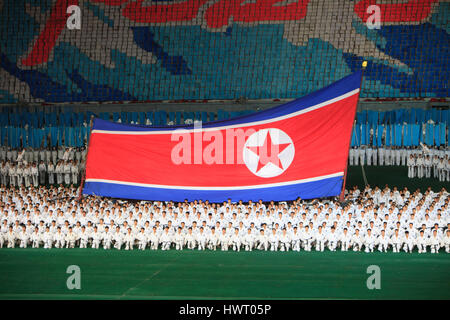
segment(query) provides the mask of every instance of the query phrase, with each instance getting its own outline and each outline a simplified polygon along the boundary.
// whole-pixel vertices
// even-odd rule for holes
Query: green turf
[[[450,299],[450,255],[442,253],[437,255],[427,254],[384,253],[324,252],[277,253],[256,251],[252,252],[168,251],[128,251],[81,249],[4,249],[0,250],[0,299],[236,299],[433,299]],[[369,185],[382,187],[386,184],[412,190],[419,188],[424,190],[430,185],[435,192],[450,185],[434,179],[407,179],[407,168],[394,166],[378,167],[367,166],[365,169]],[[81,266],[82,290],[68,290],[66,286],[66,268],[73,264]],[[366,281],[369,276],[366,272],[368,266],[374,264],[381,267],[381,290],[367,290]],[[360,166],[352,166],[348,170],[347,187],[364,185]]]
[[[339,252],[266,252],[176,251],[129,251],[82,249],[4,249],[0,250],[0,299],[212,299],[381,299],[450,299],[450,254],[430,254]],[[67,267],[74,264],[81,268],[81,290],[70,290],[66,289]],[[374,264],[381,268],[381,290],[367,290],[366,281],[370,275],[366,273],[367,267]]]
[[[376,186],[383,188],[387,184],[391,187],[396,186],[399,188],[407,187],[410,191],[414,191],[419,188],[423,191],[430,187],[431,187],[433,191],[439,191],[444,187],[449,191],[450,183],[448,182],[441,182],[435,178],[426,178],[420,179],[416,178],[412,179],[408,178],[407,173],[407,166],[364,166],[364,168],[368,182],[372,187]],[[347,189],[356,185],[360,188],[364,187],[364,183],[361,166],[349,166],[348,171],[346,187]]]

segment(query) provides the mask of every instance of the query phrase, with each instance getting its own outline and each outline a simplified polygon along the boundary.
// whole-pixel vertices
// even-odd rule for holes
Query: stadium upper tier
[[[168,112],[164,110],[143,112],[103,112],[96,114],[90,111],[84,112],[27,112],[23,109],[19,112],[11,112],[11,108],[3,107],[0,113],[0,146],[9,146],[13,148],[28,147],[38,148],[42,146],[47,147],[47,141],[46,137],[50,137],[50,146],[54,147],[62,145],[76,147],[84,146],[90,135],[91,116],[96,116],[102,119],[127,124],[147,125],[158,126],[191,124],[197,121],[205,122],[225,120],[254,112],[254,110],[229,111],[219,110],[215,112],[207,111],[185,112]],[[400,146],[417,146],[421,142],[431,146],[448,145],[448,125],[450,121],[450,110],[409,108],[384,111],[364,110],[356,113],[356,123],[352,135],[351,145],[355,146],[371,144],[375,146],[387,145]]]
[[[204,122],[225,120],[249,114],[256,110],[225,111],[220,109],[216,112],[208,111],[184,112],[179,111],[175,112],[162,110],[158,111],[138,112],[100,112],[98,115],[90,111],[83,112],[61,111],[56,110],[44,112],[43,111],[31,112],[25,111],[25,108],[14,110],[8,107],[4,107],[0,109],[0,127],[30,127],[34,128],[55,127],[73,127],[82,126],[85,122],[88,126],[92,116],[100,118],[104,120],[129,124],[161,126],[191,124],[196,121]],[[408,123],[409,124],[441,123],[447,125],[450,123],[450,110],[410,108],[406,109],[402,108],[388,111],[363,110],[356,113],[356,124],[367,124],[371,126],[387,124],[391,125]]]
[[[212,99],[287,99],[300,97],[323,87],[359,69],[363,60],[368,60],[363,87],[362,97],[429,98],[427,97],[449,97],[450,61],[450,0],[342,0],[338,1],[320,0],[167,0],[163,1],[123,0],[0,0],[0,103],[27,102],[138,101]],[[71,5],[79,5],[80,29],[69,29],[67,8]],[[374,11],[370,11],[371,4],[380,9],[380,27],[373,28]],[[76,21],[75,10],[70,21]]]

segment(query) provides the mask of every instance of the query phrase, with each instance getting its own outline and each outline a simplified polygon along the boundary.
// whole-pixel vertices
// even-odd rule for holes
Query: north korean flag
[[[185,126],[154,127],[122,124],[95,119],[90,137],[86,167],[86,176],[83,194],[143,200],[179,201],[200,199],[212,202],[226,201],[229,197],[232,201],[257,201],[305,199],[336,196],[341,192],[347,161],[352,128],[360,89],[361,75],[359,71],[307,96],[270,109],[233,119]]]

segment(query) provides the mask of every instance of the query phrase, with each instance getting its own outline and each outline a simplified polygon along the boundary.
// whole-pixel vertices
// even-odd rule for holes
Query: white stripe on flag
[[[298,180],[268,184],[260,185],[240,186],[232,187],[215,187],[209,186],[205,187],[189,186],[176,186],[164,185],[148,184],[122,181],[102,179],[93,179],[95,178],[86,179],[85,182],[94,182],[126,185],[140,187],[156,188],[169,189],[192,190],[242,190],[257,189],[275,187],[285,186],[304,183],[318,181],[330,178],[338,177],[344,175],[343,171],[332,174]]]

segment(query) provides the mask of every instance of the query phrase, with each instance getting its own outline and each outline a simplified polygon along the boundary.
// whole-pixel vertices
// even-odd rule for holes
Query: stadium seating
[[[362,60],[368,60],[361,97],[429,98],[449,96],[450,60],[450,2],[442,0],[394,0],[388,1],[364,0],[356,1],[301,0],[295,1],[267,0],[250,1],[238,0],[133,1],[129,0],[1,0],[0,5],[0,103],[25,102],[136,101],[211,99],[237,99],[243,97],[254,99],[297,98],[318,89],[360,68]],[[81,30],[69,30],[66,25],[66,7],[72,4],[79,4],[81,9]],[[378,4],[381,10],[381,28],[372,30],[366,23],[370,21],[367,6]],[[170,122],[180,123],[180,114],[169,115]],[[155,115],[153,123],[161,124],[162,118]],[[220,119],[228,117],[226,113],[219,113]]]
[[[225,120],[255,112],[254,110],[246,110],[229,112],[219,109],[217,113],[205,111],[187,112],[175,112],[162,110],[151,112],[103,112],[96,114],[89,111],[76,113],[72,112],[13,112],[8,108],[4,108],[3,112],[0,112],[0,145],[16,148],[25,147],[40,148],[38,147],[57,146],[62,145],[76,147],[84,146],[89,136],[91,115],[106,120],[130,124],[159,126],[178,125],[200,121],[204,122]],[[416,146],[421,142],[430,145],[445,145],[448,140],[447,135],[448,125],[450,121],[450,110],[410,108],[384,111],[365,110],[357,113],[352,139],[352,147],[371,143],[375,145]],[[43,138],[50,135],[50,141]]]

